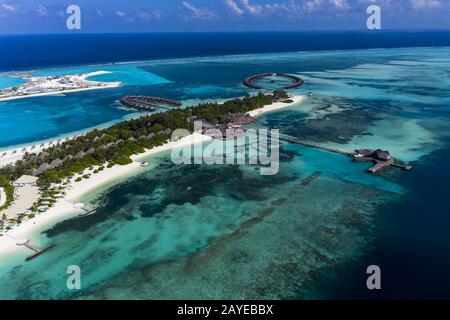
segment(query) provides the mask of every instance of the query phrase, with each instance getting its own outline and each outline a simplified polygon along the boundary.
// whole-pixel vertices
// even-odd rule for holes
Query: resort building
[[[13,183],[14,187],[19,187],[32,186],[36,186],[36,185],[38,178],[33,176],[25,175],[23,175]]]
[[[396,164],[394,160],[388,151],[386,151],[379,149],[375,150],[369,149],[358,149],[354,155],[353,153],[353,157],[355,161],[361,162],[368,161],[376,163],[374,166],[368,169],[368,172],[375,173],[382,169]]]
[[[6,215],[7,219],[13,219],[17,218],[20,214],[24,214],[27,210],[31,208],[34,203],[38,201],[40,193],[39,192],[39,187],[36,185],[38,178],[33,176],[23,175],[13,183],[15,189],[14,192],[14,200],[10,207],[1,212]]]
[[[257,120],[253,117],[249,115],[240,113],[233,113],[228,115],[229,121],[229,125],[234,126],[238,126],[247,125],[252,123],[256,121]]]

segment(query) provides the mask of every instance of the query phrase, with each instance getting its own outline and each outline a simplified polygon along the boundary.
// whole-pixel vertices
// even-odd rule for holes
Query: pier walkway
[[[180,102],[168,99],[159,97],[147,96],[125,96],[121,98],[120,103],[126,107],[131,108],[142,111],[154,111],[161,108],[168,110],[170,110],[174,107],[179,107],[183,105]]]
[[[354,161],[361,162],[365,161],[369,162],[373,162],[376,164],[367,170],[370,172],[375,173],[381,170],[390,166],[395,167],[402,169],[406,171],[412,170],[412,166],[408,164],[404,164],[399,162],[392,158],[386,159],[379,159],[369,156],[364,157],[360,157],[359,152],[351,152],[340,150],[333,148],[310,142],[304,141],[295,137],[288,135],[280,133],[279,138],[281,140],[289,143],[302,145],[308,147],[317,149],[332,153],[338,154],[350,157],[352,157]],[[370,149],[364,149],[368,151]]]
[[[80,202],[81,203],[75,203],[67,199],[65,199],[63,200],[69,203],[69,204],[73,206],[74,209],[78,209],[83,211],[85,212],[79,215],[82,216],[87,216],[92,214],[95,213],[96,209],[97,208],[91,208],[87,207],[84,203]]]
[[[30,240],[28,239],[17,239],[17,238],[13,236],[8,234],[7,236],[13,240],[15,241],[17,246],[23,246],[29,249],[35,253],[29,256],[24,260],[29,261],[35,258],[40,255],[53,246],[54,245],[50,244],[41,249],[31,244]]]
[[[310,142],[307,142],[291,136],[284,134],[280,133],[280,137],[279,135],[281,141],[285,141],[289,143],[298,144],[313,148],[319,149],[327,152],[339,154],[347,156],[351,156],[353,153],[340,150],[328,147],[318,144]]]

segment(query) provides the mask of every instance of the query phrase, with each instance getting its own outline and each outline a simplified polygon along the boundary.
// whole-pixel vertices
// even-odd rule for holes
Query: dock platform
[[[289,143],[298,144],[308,147],[317,149],[332,153],[338,154],[351,157],[354,161],[359,162],[373,162],[375,165],[368,169],[370,173],[374,174],[383,169],[391,166],[402,169],[406,171],[410,171],[413,167],[408,164],[404,164],[398,161],[391,157],[388,151],[367,149],[363,149],[355,150],[357,152],[349,152],[332,148],[318,144],[301,140],[297,138],[284,134],[279,134],[280,141],[285,141]]]
[[[29,261],[44,253],[54,245],[50,244],[41,249],[31,244],[30,240],[28,239],[18,240],[14,238],[13,239],[17,240],[16,245],[21,246],[23,246],[29,249],[34,252],[34,253],[26,258],[25,261]]]

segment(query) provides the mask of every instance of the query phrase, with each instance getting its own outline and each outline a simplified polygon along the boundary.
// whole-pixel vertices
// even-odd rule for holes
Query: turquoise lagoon
[[[148,94],[164,96],[182,101],[217,100],[244,95],[250,91],[242,86],[241,80],[250,74],[275,71],[299,74],[307,80],[304,87],[293,92],[298,94],[315,93],[302,104],[260,117],[254,127],[278,128],[282,132],[299,138],[349,150],[358,147],[378,147],[390,150],[395,157],[413,163],[418,169],[407,173],[392,169],[373,177],[365,172],[369,164],[356,164],[344,157],[292,144],[282,144],[280,173],[272,177],[260,176],[257,166],[239,166],[173,165],[168,153],[148,158],[151,166],[140,173],[81,199],[98,207],[96,215],[75,218],[60,223],[33,239],[39,243],[53,243],[55,248],[27,264],[19,254],[0,266],[1,298],[149,299],[221,299],[378,297],[364,291],[365,266],[376,263],[389,267],[385,292],[396,292],[396,297],[407,297],[413,293],[398,274],[408,269],[397,257],[415,253],[409,235],[416,234],[424,245],[433,245],[425,239],[442,234],[439,226],[449,225],[446,215],[436,215],[435,226],[421,220],[430,219],[415,209],[418,191],[424,195],[418,208],[429,207],[432,213],[448,209],[448,199],[424,192],[419,186],[430,186],[438,169],[432,165],[449,159],[448,150],[450,49],[424,48],[250,55],[166,60],[139,63],[134,67],[166,81],[132,84],[118,88],[73,94],[62,97],[45,97],[1,104],[0,115],[10,113],[15,122],[27,114],[28,103],[33,103],[35,116],[30,118],[31,123],[42,125],[3,139],[5,145],[100,125],[107,121],[118,121],[129,113],[115,104],[122,94]],[[77,264],[82,270],[82,290],[74,292],[66,288],[66,267]],[[444,266],[450,265],[446,254],[450,241],[442,235],[435,258]],[[442,180],[435,188],[444,188],[444,178],[450,175],[447,169],[439,167]],[[430,278],[443,280],[431,271],[420,279],[423,287]],[[434,295],[442,298],[448,290],[435,290]],[[429,232],[419,231],[421,224],[427,224]],[[423,248],[419,253],[432,252]]]
[[[14,87],[25,83],[26,81],[23,79],[18,77],[4,76],[0,76],[0,90],[7,88]]]

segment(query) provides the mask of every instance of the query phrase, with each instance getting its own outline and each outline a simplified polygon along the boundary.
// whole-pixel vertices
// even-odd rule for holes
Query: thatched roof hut
[[[34,169],[32,170],[32,174],[33,176],[37,176],[41,174],[45,171],[49,169],[49,165],[46,163],[43,164],[36,169]]]
[[[48,152],[44,151],[42,152],[38,155],[39,159],[42,159],[40,160],[47,158],[50,154]]]
[[[384,161],[388,161],[393,158],[392,157],[388,151],[384,151],[384,150],[379,149],[374,152],[374,157],[380,160]]]
[[[84,157],[85,153],[83,151],[79,151],[74,157],[76,159],[80,159]]]
[[[250,124],[256,121],[257,120],[253,117],[247,114],[237,113],[232,113],[228,115],[228,118],[230,122],[230,125],[245,125]]]

